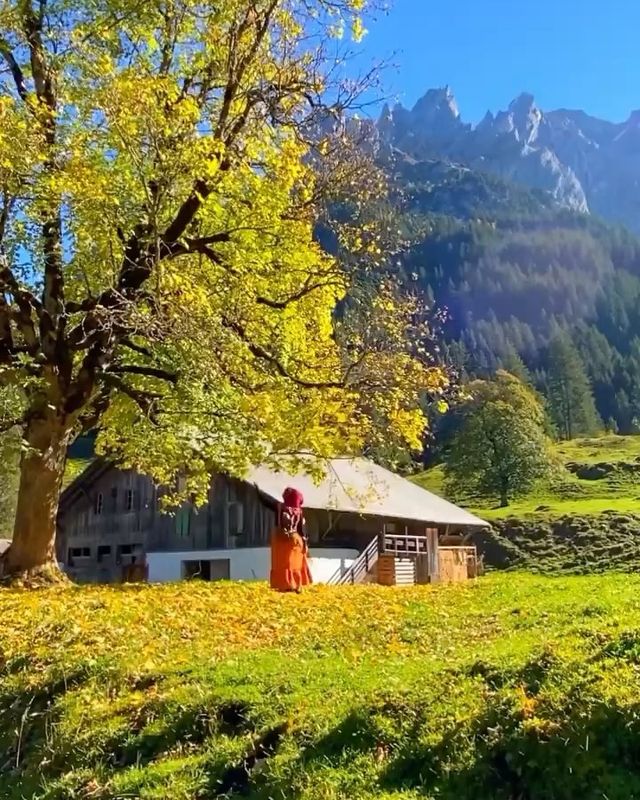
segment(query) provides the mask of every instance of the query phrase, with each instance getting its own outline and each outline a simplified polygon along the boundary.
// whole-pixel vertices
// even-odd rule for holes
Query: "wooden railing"
[[[428,538],[425,536],[406,534],[398,534],[384,533],[382,536],[382,544],[381,548],[382,552],[400,557],[423,555],[428,554]]]
[[[329,580],[327,584],[336,585],[355,584],[361,582],[377,562],[379,555],[379,538],[376,536],[367,547],[349,567],[343,572],[340,567]]]

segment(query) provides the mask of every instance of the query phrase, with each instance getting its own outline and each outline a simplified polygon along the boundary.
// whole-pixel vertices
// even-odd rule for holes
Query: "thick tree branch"
[[[6,364],[11,362],[14,352],[13,338],[11,329],[10,318],[10,310],[6,301],[4,294],[0,291],[0,363]]]
[[[37,350],[39,339],[35,324],[34,317],[39,318],[43,311],[41,302],[28,290],[20,286],[7,262],[6,257],[0,252],[0,293],[7,293],[13,296],[18,310],[7,308],[7,313],[16,323],[30,352]]]
[[[176,374],[160,368],[150,366],[132,365],[113,365],[107,370],[107,374],[127,374],[151,377],[161,380],[169,382],[175,385],[179,377]]]
[[[125,338],[120,341],[121,345],[125,347],[146,357],[151,358],[153,355],[151,351],[146,346],[139,345],[134,342],[129,338]]]
[[[253,23],[256,27],[256,33],[253,41],[247,52],[239,61],[236,67],[230,63],[230,74],[223,95],[223,100],[220,113],[214,133],[214,138],[222,142],[228,150],[244,124],[251,107],[248,100],[244,113],[241,115],[242,123],[238,120],[228,133],[226,130],[233,103],[238,94],[245,74],[265,39],[275,11],[281,0],[272,0],[260,19],[254,7],[249,8],[239,30],[235,32],[237,46],[238,34],[242,35]],[[166,229],[162,237],[163,242],[169,245],[176,242],[184,233],[212,191],[212,186],[203,179],[197,179],[189,197],[185,200],[171,223]],[[226,157],[220,165],[222,171],[230,165]],[[230,56],[234,58],[237,54],[232,46]]]
[[[156,393],[146,392],[136,389],[125,383],[119,376],[109,373],[104,373],[101,378],[107,385],[120,392],[133,400],[153,424],[157,425],[157,411],[155,407],[157,402],[162,396]]]
[[[44,277],[43,304],[46,314],[40,315],[40,338],[44,353],[49,359],[57,358],[61,372],[68,378],[71,370],[71,360],[63,355],[65,350],[61,345],[62,335],[66,322],[64,312],[64,283],[62,257],[62,223],[59,199],[53,199],[49,207],[43,214],[42,231],[44,262]],[[56,171],[55,145],[56,141],[56,114],[57,100],[53,76],[47,61],[47,55],[43,40],[43,28],[46,0],[39,0],[37,13],[33,8],[31,0],[26,0],[22,3],[23,25],[29,48],[30,61],[36,96],[39,102],[37,117],[41,125],[46,147],[45,171],[51,174]]]
[[[23,72],[20,66],[16,60],[7,42],[4,38],[0,37],[0,54],[4,59],[8,66],[13,78],[19,97],[25,102],[28,97],[28,91],[26,86]]]

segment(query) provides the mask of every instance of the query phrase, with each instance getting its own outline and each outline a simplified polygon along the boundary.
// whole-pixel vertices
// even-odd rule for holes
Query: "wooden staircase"
[[[363,582],[372,569],[377,564],[379,557],[379,537],[375,537],[366,548],[344,573],[340,567],[328,581],[329,585],[341,585],[354,584]]]

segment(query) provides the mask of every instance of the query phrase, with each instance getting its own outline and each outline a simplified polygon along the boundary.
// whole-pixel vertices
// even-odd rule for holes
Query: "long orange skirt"
[[[307,548],[304,540],[299,534],[295,533],[288,535],[277,527],[272,533],[271,542],[271,563],[270,582],[271,588],[284,592],[293,591],[300,591],[303,586],[311,585],[312,581],[307,558]]]

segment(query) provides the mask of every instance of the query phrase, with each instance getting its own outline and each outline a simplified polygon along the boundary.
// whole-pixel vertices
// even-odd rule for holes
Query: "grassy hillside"
[[[0,590],[2,626],[0,675],[0,798],[146,798],[179,800],[230,797],[320,800],[351,798],[483,800],[627,799],[640,796],[640,713],[637,706],[640,689],[640,576],[553,579],[505,573],[460,586],[389,589],[382,587],[315,588],[300,597],[274,594],[261,584],[201,584],[59,589],[25,593]]]
[[[604,436],[592,439],[580,439],[555,445],[555,453],[558,463],[557,474],[551,482],[539,487],[526,498],[516,500],[505,509],[497,508],[495,504],[479,501],[476,497],[460,498],[477,513],[489,520],[534,517],[551,519],[566,515],[595,515],[607,512],[615,512],[625,514],[640,513],[640,436]],[[414,479],[425,488],[446,497],[443,485],[443,472],[440,466],[417,475]]]

